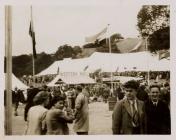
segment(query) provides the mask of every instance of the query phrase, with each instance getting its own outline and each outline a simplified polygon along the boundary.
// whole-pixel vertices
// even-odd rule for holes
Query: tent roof
[[[23,83],[13,74],[12,75],[12,89],[15,89],[16,86],[18,89],[27,89],[29,87],[27,86]]]
[[[168,71],[169,69],[169,60],[164,60],[164,63],[163,60],[159,60],[157,55],[152,54],[148,52],[144,52],[128,53],[119,54],[115,53],[102,53],[96,52],[90,56],[90,61],[88,71],[91,72],[95,71],[95,70],[100,68],[102,71],[107,72],[113,72],[118,71],[116,72],[129,71],[133,71],[131,70],[138,71]]]
[[[58,75],[47,85],[50,86],[56,86],[63,83],[68,84],[91,84],[95,83],[94,79],[90,78],[89,76],[83,75]]]
[[[101,69],[101,71],[106,72],[114,72],[133,71],[168,71],[170,67],[169,66],[169,60],[165,59],[161,60],[159,60],[158,56],[150,53],[148,52],[125,53],[121,54],[113,53],[104,53],[94,52],[89,58],[75,59],[65,59],[60,61],[56,61],[49,67],[37,75],[57,74],[59,68],[59,72],[81,72],[85,71],[90,73],[96,71],[97,69]],[[85,70],[86,66],[88,68]]]
[[[59,69],[59,72],[83,72],[85,67],[88,66],[88,58],[77,59],[73,59],[67,58],[66,59],[58,61],[56,61],[52,64],[49,67],[38,74],[37,75],[37,76],[51,74],[57,74]]]

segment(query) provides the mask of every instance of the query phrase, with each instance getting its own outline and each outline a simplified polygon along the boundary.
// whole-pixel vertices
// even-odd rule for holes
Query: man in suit
[[[155,85],[151,85],[149,89],[150,89],[149,98],[145,105],[147,121],[147,134],[168,134],[172,133],[170,131],[170,111],[166,103],[162,101],[159,97],[160,93],[160,88],[156,83]]]
[[[139,85],[139,83],[133,80],[132,80],[130,81],[129,81],[124,84],[125,92],[125,98],[117,102],[114,108],[113,114],[112,117],[112,126],[113,134],[144,134],[145,132],[145,115],[144,102],[139,100],[138,100],[136,96]]]

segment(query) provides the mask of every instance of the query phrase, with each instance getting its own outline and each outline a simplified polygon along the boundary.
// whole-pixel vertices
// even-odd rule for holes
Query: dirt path
[[[92,135],[111,135],[112,133],[111,127],[112,125],[112,121],[111,117],[113,112],[108,110],[108,105],[107,103],[99,102],[89,103],[89,111],[90,129],[89,134]],[[23,135],[25,130],[25,122],[23,118],[23,114],[24,106],[21,105],[19,108],[19,116],[13,116],[12,128],[13,132],[12,134],[15,135]],[[75,134],[72,129],[73,125],[74,124],[70,124],[69,126],[70,130],[70,134],[73,135]]]

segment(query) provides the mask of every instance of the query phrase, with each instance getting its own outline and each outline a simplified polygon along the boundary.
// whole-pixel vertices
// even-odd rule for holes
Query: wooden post
[[[5,76],[5,83],[6,97],[5,116],[5,134],[8,135],[12,135],[12,89],[12,78],[11,80],[12,72],[12,27],[11,6],[5,6],[5,52],[6,58],[5,56],[6,63],[5,67],[6,71]]]

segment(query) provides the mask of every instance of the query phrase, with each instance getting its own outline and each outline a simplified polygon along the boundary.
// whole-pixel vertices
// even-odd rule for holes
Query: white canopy
[[[38,76],[43,75],[54,74],[58,74],[58,72],[83,72],[86,67],[87,67],[89,63],[88,64],[89,59],[88,58],[76,59],[75,59],[68,58],[63,60],[57,61],[56,61],[50,66],[49,67],[38,74],[36,75]]]
[[[166,71],[170,70],[169,64],[169,60],[165,59],[161,60],[159,60],[158,56],[150,53],[148,52],[125,53],[121,54],[113,53],[103,53],[95,52],[88,58],[76,59],[72,59],[68,58],[60,61],[56,61],[49,67],[37,75],[57,74],[58,74],[58,70],[60,72],[86,72],[91,73],[97,70],[97,69],[101,69],[102,72],[114,72],[133,71]]]
[[[16,86],[18,89],[27,89],[29,87],[27,86],[23,83],[13,74],[12,75],[12,90],[14,90]]]
[[[122,54],[112,53],[102,53],[96,52],[91,56],[90,57],[90,61],[88,71],[91,72],[96,71],[94,70],[100,69],[105,72],[114,72],[133,71],[168,71],[169,69],[169,60],[165,59],[166,60],[159,60],[157,55],[152,54],[148,52],[127,53]]]
[[[46,86],[58,86],[58,85],[63,83],[68,84],[93,84],[95,83],[94,79],[93,79],[86,75],[58,75]]]

